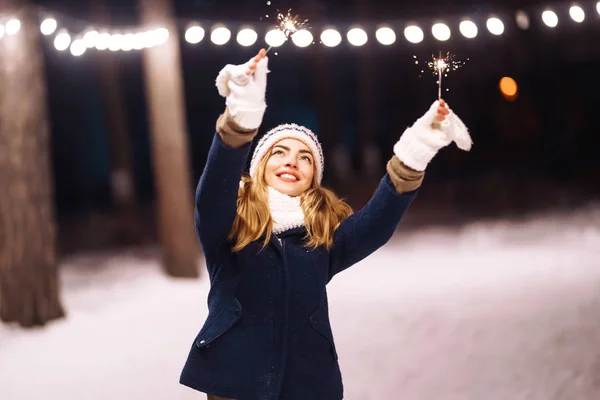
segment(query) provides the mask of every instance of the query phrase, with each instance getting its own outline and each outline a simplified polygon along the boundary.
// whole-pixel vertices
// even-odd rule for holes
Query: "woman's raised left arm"
[[[463,150],[470,150],[472,144],[467,128],[442,100],[435,102],[425,114],[411,127],[407,128],[394,147],[394,155],[386,166],[387,171],[374,195],[362,209],[345,220],[335,233],[333,247],[330,253],[330,265],[329,278],[360,261],[388,242],[417,193],[423,179],[426,166],[440,149],[453,141]]]

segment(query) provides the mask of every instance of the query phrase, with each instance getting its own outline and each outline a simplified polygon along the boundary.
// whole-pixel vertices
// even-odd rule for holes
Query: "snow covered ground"
[[[456,228],[431,228],[398,233],[388,245],[362,263],[336,277],[329,287],[332,324],[339,352],[347,400],[388,399],[431,400],[592,400],[600,398],[600,208],[590,208],[566,214],[531,218],[521,222],[487,221]],[[166,278],[160,271],[155,251],[136,251],[110,255],[82,255],[66,260],[62,269],[63,300],[69,317],[39,330],[23,331],[13,326],[0,326],[0,400],[200,399],[199,394],[178,384],[178,378],[190,344],[206,316],[207,280],[188,281]]]

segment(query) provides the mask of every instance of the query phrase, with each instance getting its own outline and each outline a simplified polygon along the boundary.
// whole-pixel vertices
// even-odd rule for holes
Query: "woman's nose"
[[[287,167],[296,168],[297,166],[295,161],[292,157],[288,157],[288,158],[285,163],[285,164]]]

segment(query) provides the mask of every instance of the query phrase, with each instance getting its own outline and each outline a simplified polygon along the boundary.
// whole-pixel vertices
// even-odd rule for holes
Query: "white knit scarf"
[[[269,207],[273,221],[273,228],[272,232],[276,235],[291,229],[304,226],[304,214],[301,207],[300,196],[292,197],[282,193],[268,186],[268,197]]]

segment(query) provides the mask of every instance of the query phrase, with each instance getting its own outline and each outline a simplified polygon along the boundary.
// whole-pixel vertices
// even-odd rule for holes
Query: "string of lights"
[[[88,49],[128,52],[162,45],[167,41],[171,33],[167,28],[158,26],[139,26],[119,27],[98,25],[65,16],[40,7],[33,8],[39,23],[39,28],[42,35],[51,39],[56,50],[62,52],[68,49],[73,56],[82,56]],[[232,40],[233,32],[225,24],[209,21],[177,20],[178,24],[183,28],[184,38],[189,44],[198,44],[208,37],[213,44],[219,46],[224,45]],[[403,29],[404,39],[413,44],[418,44],[424,41],[426,37],[425,24],[408,23],[379,25],[373,34],[380,45],[390,46],[397,42],[397,31]],[[592,12],[593,4],[580,5],[572,4],[562,9],[557,6],[544,9],[538,16],[548,29],[559,26],[559,15],[557,11],[568,13],[573,22],[579,24],[585,21],[587,12]],[[261,23],[264,32],[264,42],[271,48],[281,47],[287,40],[289,35],[274,24]],[[0,15],[0,38],[17,35],[21,29],[20,10],[12,15]],[[254,45],[259,39],[259,32],[249,23],[238,28],[235,39],[239,45],[246,47]],[[301,26],[289,37],[297,47],[306,47],[315,43],[314,32],[317,28]],[[320,31],[319,39],[321,44],[328,47],[335,47],[341,44],[343,40],[342,33],[336,28],[325,26]],[[504,34],[508,16],[489,15],[485,21],[485,27],[488,33],[495,36]],[[458,31],[465,40],[475,39],[480,33],[480,29],[473,18],[462,18],[458,24]],[[353,26],[348,29],[345,36],[348,43],[353,46],[363,46],[369,41],[369,35],[363,27]],[[441,42],[449,40],[453,34],[452,26],[442,21],[434,21],[429,30],[433,38]],[[521,10],[510,16],[521,30],[529,30],[532,14]],[[595,13],[600,17],[600,1],[595,4]]]

